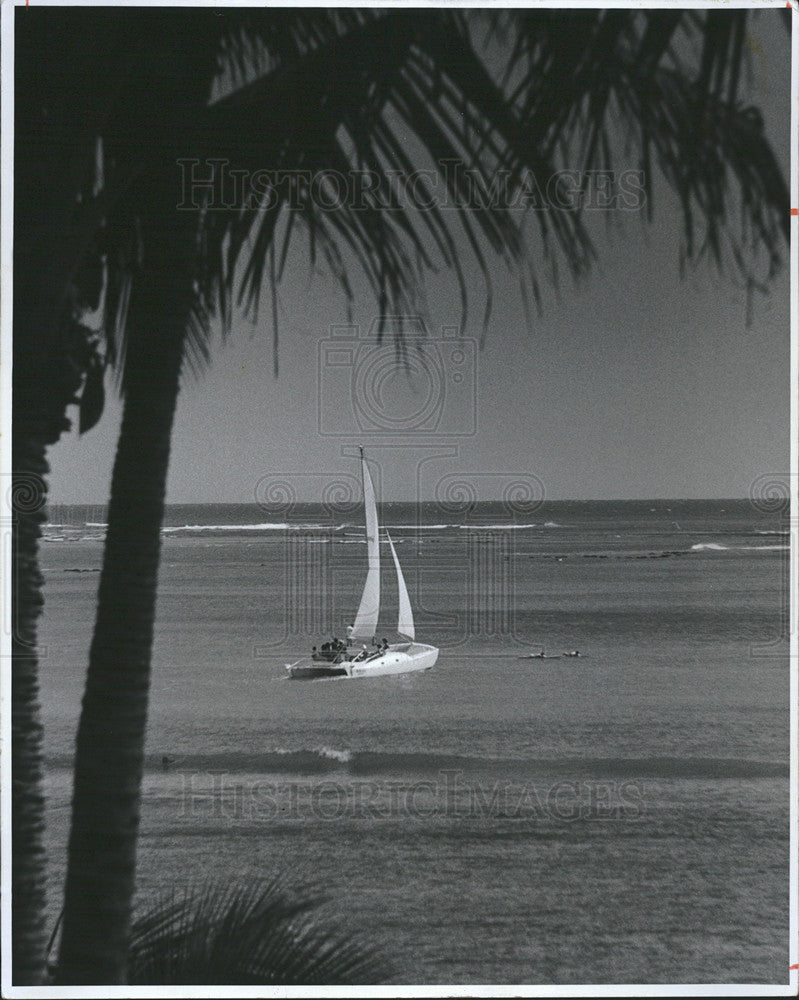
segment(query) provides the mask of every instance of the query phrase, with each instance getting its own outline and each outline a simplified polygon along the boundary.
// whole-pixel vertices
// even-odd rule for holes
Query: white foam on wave
[[[691,551],[702,551],[706,550],[721,551],[788,551],[791,547],[787,545],[749,545],[727,546],[716,543],[700,543],[691,546]]]
[[[77,543],[85,541],[105,541],[105,533],[83,533],[81,534],[65,535],[47,534],[43,535],[41,541],[49,543]]]
[[[790,545],[762,545],[760,546],[737,546],[736,549],[743,551],[790,551]]]
[[[346,763],[350,761],[352,756],[351,752],[347,750],[339,750],[327,747],[320,747],[315,751],[321,756],[326,758],[333,759],[341,763]]]
[[[497,523],[493,524],[466,524],[457,526],[464,530],[521,530],[534,528],[538,526],[534,523],[514,524],[516,523]]]
[[[267,522],[258,524],[246,523],[201,525],[202,524],[164,527],[161,532],[171,534],[185,532],[232,531],[300,531],[305,530],[309,531],[328,530],[328,526],[316,523],[306,524],[291,524],[284,522]]]
[[[458,525],[448,523],[430,524],[400,524],[389,524],[384,526],[388,529],[393,530],[443,530],[458,527]]]

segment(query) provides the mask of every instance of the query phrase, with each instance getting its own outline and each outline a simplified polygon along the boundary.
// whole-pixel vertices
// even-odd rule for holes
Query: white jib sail
[[[362,450],[361,452],[362,474],[364,498],[368,564],[368,572],[352,633],[352,639],[371,641],[375,635],[380,607],[380,575],[379,530],[374,490]]]
[[[396,569],[399,599],[399,614],[397,631],[412,640],[416,639],[413,616],[409,596],[399,561],[393,542],[387,532],[387,536]]]

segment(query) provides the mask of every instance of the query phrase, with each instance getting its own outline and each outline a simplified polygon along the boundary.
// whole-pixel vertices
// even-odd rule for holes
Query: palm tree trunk
[[[13,320],[12,540],[12,815],[11,832],[12,876],[12,977],[15,985],[38,985],[46,979],[46,854],[44,846],[45,804],[43,789],[43,728],[39,698],[37,624],[44,603],[39,558],[39,540],[45,516],[47,462],[45,452],[71,426],[65,412],[80,388],[84,372],[72,354],[74,346],[62,338],[63,294],[76,258],[74,231],[75,177],[80,175],[81,154],[87,152],[80,138],[69,132],[56,108],[49,112],[62,128],[57,139],[50,138],[39,104],[18,81],[15,136]]]
[[[44,845],[43,734],[39,696],[37,644],[37,622],[43,604],[42,577],[38,561],[38,546],[45,515],[46,485],[44,477],[48,471],[44,444],[33,437],[23,440],[14,436],[14,469],[13,473],[11,498],[12,514],[12,814],[12,966],[15,985],[39,985],[45,978],[47,936],[45,922],[46,878],[46,857]]]
[[[131,303],[130,332],[125,404],[113,475],[96,622],[77,738],[73,797],[63,924],[57,979],[62,984],[122,984],[125,980],[133,891],[157,584],[171,433],[177,397],[188,300],[183,272],[165,248],[159,266],[143,277],[144,294]],[[176,270],[181,275],[179,288],[175,287]]]
[[[46,215],[54,230],[63,220],[58,211],[70,201],[61,190],[54,202],[22,198],[18,189],[17,218],[41,237],[37,243],[25,228],[27,242],[15,239],[14,299],[12,474],[11,502],[12,518],[12,752],[12,973],[14,985],[38,985],[46,980],[46,902],[45,801],[43,791],[43,728],[39,698],[39,658],[37,650],[37,623],[44,603],[42,574],[39,565],[39,541],[46,514],[48,464],[45,451],[71,426],[66,411],[79,392],[84,372],[74,344],[62,338],[57,318],[60,304],[57,292],[65,280],[48,250],[53,241],[43,238],[36,213]],[[67,242],[68,227],[61,226],[60,244]],[[23,210],[33,202],[33,212]]]

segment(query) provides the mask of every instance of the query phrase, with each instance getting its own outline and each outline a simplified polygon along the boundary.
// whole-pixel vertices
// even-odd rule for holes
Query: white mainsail
[[[388,532],[386,533],[393,557],[397,578],[399,601],[399,614],[397,630],[400,634],[407,636],[411,640],[415,640],[415,631],[412,610],[408,592],[395,548]]]
[[[368,573],[352,632],[352,639],[371,641],[375,634],[380,610],[380,573],[379,530],[374,490],[370,475],[361,449],[362,476],[364,497],[368,563]]]

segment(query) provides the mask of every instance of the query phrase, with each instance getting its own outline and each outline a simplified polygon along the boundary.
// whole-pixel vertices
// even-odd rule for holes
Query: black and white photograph
[[[797,1],[721,3],[240,5],[2,2],[2,511],[2,996],[13,997],[796,995],[799,979],[797,855],[797,161]]]

